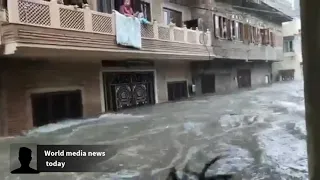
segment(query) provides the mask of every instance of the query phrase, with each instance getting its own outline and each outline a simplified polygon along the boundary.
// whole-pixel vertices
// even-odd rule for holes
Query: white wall
[[[283,23],[282,26],[282,30],[283,36],[292,36],[296,34],[299,34],[299,29],[301,29],[301,20],[297,18],[292,21]]]
[[[283,31],[283,36],[294,36],[293,45],[294,52],[285,52],[283,61],[275,63],[273,63],[272,70],[274,78],[278,75],[278,71],[281,70],[292,69],[296,70],[294,75],[296,80],[302,80],[303,78],[302,72],[302,68],[299,64],[303,61],[302,57],[301,44],[301,36],[299,32],[301,28],[301,21],[298,17],[292,21],[283,23],[282,27]]]

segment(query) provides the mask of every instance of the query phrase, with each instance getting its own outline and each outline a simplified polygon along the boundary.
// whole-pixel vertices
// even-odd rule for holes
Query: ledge
[[[144,38],[142,40],[142,48],[141,50],[126,47],[118,46],[114,35],[84,32],[56,29],[51,28],[17,24],[10,23],[2,26],[3,43],[5,51],[5,55],[24,56],[54,56],[58,57],[62,56],[75,57],[87,57],[94,57],[98,59],[120,59],[137,58],[156,59],[167,58],[165,59],[209,60],[208,55],[208,49],[212,58],[213,56],[212,47],[206,47],[202,45],[174,42]]]

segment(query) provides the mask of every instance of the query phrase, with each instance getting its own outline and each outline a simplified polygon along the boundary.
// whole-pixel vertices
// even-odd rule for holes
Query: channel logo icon
[[[39,172],[40,171],[36,170],[37,164],[37,157],[36,153],[37,153],[36,147],[38,147],[34,144],[12,144],[10,148],[10,166],[11,174],[38,174]]]

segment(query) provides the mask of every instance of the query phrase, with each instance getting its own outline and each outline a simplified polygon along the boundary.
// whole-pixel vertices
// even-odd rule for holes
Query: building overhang
[[[8,24],[3,26],[2,33],[3,54],[8,56],[17,57],[40,58],[45,58],[85,60],[117,60],[140,59],[165,60],[191,60],[195,61],[200,60],[209,60],[215,57],[211,47],[207,47],[203,45],[191,44],[142,38],[142,49],[136,49],[118,46],[114,35],[92,33],[57,29],[19,24]]]
[[[260,3],[253,2],[247,1],[243,1],[243,4],[235,4],[238,5],[233,8],[235,8],[248,13],[256,15],[275,22],[279,23],[286,22],[294,20],[293,19],[294,12],[289,8],[291,7],[284,7],[279,9],[272,5],[264,2],[263,1],[259,1]]]

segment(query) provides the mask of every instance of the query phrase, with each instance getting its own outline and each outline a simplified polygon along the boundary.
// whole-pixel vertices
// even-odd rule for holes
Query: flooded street
[[[291,82],[289,83],[275,84],[269,87],[227,95],[208,96],[175,103],[167,103],[154,106],[128,110],[117,114],[106,114],[96,119],[92,119],[67,121],[63,123],[50,125],[29,131],[26,136],[0,140],[0,174],[4,174],[4,180],[94,180],[117,179],[163,179],[168,172],[168,168],[175,166],[181,170],[188,161],[191,169],[200,171],[205,162],[218,155],[223,154],[227,156],[212,167],[208,173],[236,173],[236,179],[261,180],[296,180],[307,179],[307,169],[306,134],[304,115],[303,82]],[[25,176],[9,175],[9,144],[20,142],[47,144],[112,144],[118,149],[118,153],[106,162],[105,166],[113,172],[107,173],[42,173],[38,175]]]

